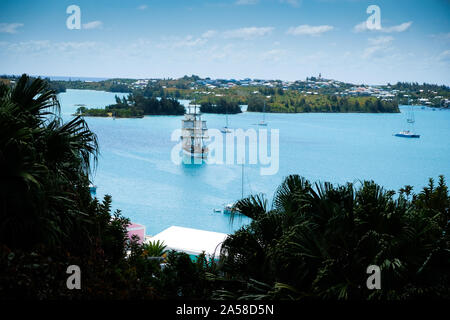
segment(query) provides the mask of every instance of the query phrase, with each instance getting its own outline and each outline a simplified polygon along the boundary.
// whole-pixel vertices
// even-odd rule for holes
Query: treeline
[[[164,98],[159,99],[155,98],[148,98],[141,94],[133,93],[122,99],[115,95],[116,103],[105,107],[104,109],[89,109],[82,107],[77,109],[77,113],[81,115],[88,116],[116,117],[120,118],[141,117],[145,115],[180,115],[184,114],[185,110],[184,106],[180,104],[177,100],[169,98]]]
[[[215,103],[211,102],[202,102],[200,107],[200,111],[204,113],[230,114],[234,114],[241,113],[242,111],[239,105],[236,101],[226,100],[228,99],[220,98],[222,99],[218,99]]]
[[[137,94],[130,94],[127,99],[127,104],[142,110],[145,115],[183,115],[185,111],[185,107],[176,100],[175,99],[162,97],[160,99],[156,98],[147,98],[143,95]]]
[[[48,83],[50,89],[56,91],[54,92],[59,93],[66,92],[66,88],[67,89],[64,83],[57,81],[53,81],[48,78],[43,79]]]
[[[284,95],[284,91],[283,88],[280,87],[276,88],[265,87],[262,87],[258,88],[258,90],[261,94],[265,95],[265,96],[278,94],[279,95]]]
[[[441,92],[450,92],[450,87],[443,85],[432,84],[424,83],[420,84],[417,82],[396,82],[398,83],[391,85],[390,83],[389,86],[393,89],[404,91],[411,91],[420,92],[420,89],[421,90],[428,91],[426,90]]]
[[[79,107],[75,115],[95,117],[104,117],[127,118],[142,118],[144,115],[143,111],[134,107],[122,108],[113,108],[105,109],[101,108],[95,109],[97,108],[92,108],[88,109],[84,107]]]
[[[161,97],[177,99],[191,99],[193,91],[189,89],[187,85],[181,85],[177,82],[173,85],[177,87],[164,88],[160,83],[154,84],[155,83],[149,84],[144,88],[135,90],[135,92],[142,94],[146,97],[151,98],[161,98]],[[160,80],[159,82],[165,83],[166,81]]]
[[[266,101],[266,112],[281,113],[326,112],[324,113],[332,112],[341,113],[350,112],[373,113],[393,113],[400,112],[396,101],[390,101],[378,99],[374,97],[341,97],[333,95],[313,95],[305,96],[288,94],[272,96],[268,98],[258,95],[251,96],[248,100],[248,111],[262,112],[264,107],[264,101]]]
[[[64,82],[57,81],[53,81],[49,78],[43,78],[48,88],[56,92],[57,93],[65,92],[66,91],[66,87],[64,83]],[[10,86],[17,81],[21,78],[18,76],[4,75],[0,75],[0,83]],[[30,79],[36,79],[36,77],[30,77]]]
[[[0,142],[0,299],[66,300],[83,299],[181,299],[304,300],[308,299],[337,300],[383,300],[450,299],[450,196],[443,176],[436,183],[432,178],[426,187],[416,193],[410,185],[402,188],[397,192],[384,189],[372,181],[365,181],[358,184],[333,185],[329,183],[313,183],[297,175],[288,176],[277,189],[271,202],[263,195],[255,195],[236,201],[230,220],[234,219],[237,212],[250,218],[251,222],[227,237],[222,246],[219,262],[201,256],[193,261],[186,253],[167,251],[162,243],[139,244],[135,239],[128,239],[126,228],[130,222],[118,211],[111,213],[111,196],[105,196],[102,202],[90,196],[89,185],[99,150],[96,136],[80,116],[66,123],[56,114],[48,113],[58,107],[56,94],[40,79],[32,80],[24,74],[13,88],[0,84],[0,127],[2,131]],[[67,268],[70,264],[80,266],[83,282],[80,290],[67,290]],[[369,266],[376,266],[381,274],[380,290],[371,290],[367,287]]]
[[[91,81],[71,80],[67,81],[59,80],[50,80],[51,85],[56,86],[63,86],[68,89],[93,90],[112,92],[131,93],[132,89],[130,88],[129,84],[131,84],[133,80],[127,79],[108,79],[110,80],[96,81]]]
[[[426,83],[420,84],[416,82],[409,83],[407,82],[399,82],[394,85],[390,85],[390,88],[394,90],[399,90],[396,96],[399,103],[407,105],[407,104],[422,105],[425,103],[419,99],[427,98],[428,102],[424,104],[431,107],[441,107],[445,105],[443,105],[444,99],[450,99],[450,87],[444,85],[428,84]]]

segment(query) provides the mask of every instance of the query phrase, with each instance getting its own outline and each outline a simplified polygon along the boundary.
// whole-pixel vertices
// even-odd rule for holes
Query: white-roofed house
[[[221,246],[228,235],[224,233],[175,226],[171,226],[154,236],[146,238],[146,242],[152,242],[157,241],[164,242],[167,250],[172,250],[184,252],[192,256],[200,255],[203,251],[208,256],[215,259],[219,259]]]

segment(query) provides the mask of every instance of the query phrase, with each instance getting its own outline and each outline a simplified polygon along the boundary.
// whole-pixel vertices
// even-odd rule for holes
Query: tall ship
[[[185,114],[185,118],[182,120],[182,134],[181,134],[183,154],[191,158],[196,158],[203,159],[207,158],[208,150],[204,140],[208,139],[208,133],[207,128],[206,121],[201,119],[201,112],[197,111],[197,106],[188,106],[188,110]]]

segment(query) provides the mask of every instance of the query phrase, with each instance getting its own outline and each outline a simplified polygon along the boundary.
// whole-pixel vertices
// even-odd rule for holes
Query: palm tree
[[[89,130],[87,123],[79,116],[64,125],[59,115],[60,106],[55,92],[49,89],[48,84],[40,78],[33,79],[23,74],[13,89],[2,86],[0,93],[0,242],[13,247],[27,247],[40,243],[62,244],[63,239],[67,240],[82,220],[86,218],[85,210],[91,200],[88,192],[89,176],[95,167],[98,151],[97,137]]]
[[[147,243],[143,244],[143,248],[145,256],[156,258],[160,258],[164,256],[165,255],[167,251],[163,241],[157,240],[158,241],[154,241]]]
[[[222,247],[221,263],[225,279],[233,279],[222,289],[216,292],[216,297],[246,297],[299,299],[307,297],[316,297],[336,299],[400,299],[422,295],[437,296],[449,296],[448,284],[450,279],[443,270],[442,261],[446,267],[450,265],[448,223],[450,199],[442,177],[438,189],[430,181],[430,186],[412,200],[405,198],[402,193],[395,200],[393,191],[386,191],[372,181],[364,181],[358,188],[349,183],[342,186],[334,186],[329,183],[312,183],[297,175],[291,175],[286,178],[275,193],[271,209],[267,210],[267,202],[261,194],[237,201],[235,207],[240,213],[251,218],[252,222],[228,237]],[[370,291],[366,287],[366,268],[372,264],[380,266],[383,280],[383,290]]]

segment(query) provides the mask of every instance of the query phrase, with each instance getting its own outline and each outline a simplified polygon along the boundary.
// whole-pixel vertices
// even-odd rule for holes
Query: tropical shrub
[[[235,206],[236,211],[252,218],[252,222],[228,237],[222,247],[222,272],[236,281],[216,293],[217,297],[247,297],[294,299],[309,297],[331,299],[404,299],[422,297],[449,298],[450,277],[448,272],[450,265],[449,211],[450,200],[444,178],[440,177],[437,187],[431,178],[429,185],[418,194],[411,197],[411,187],[404,187],[396,198],[394,192],[385,190],[372,181],[365,181],[358,188],[349,183],[343,186],[334,186],[329,183],[313,184],[298,175],[291,175],[285,179],[276,192],[271,210],[267,210],[267,200],[262,196],[254,196],[238,201]],[[369,265],[377,265],[381,268],[382,290],[368,290],[365,283],[368,276],[366,270]]]

